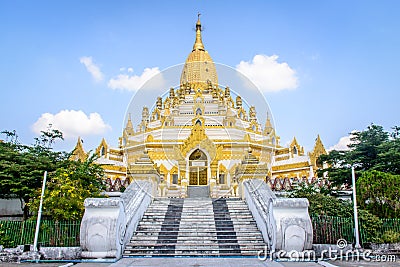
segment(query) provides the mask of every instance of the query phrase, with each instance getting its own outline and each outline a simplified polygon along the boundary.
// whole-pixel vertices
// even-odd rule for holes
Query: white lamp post
[[[44,194],[46,181],[47,175],[47,171],[45,171],[44,174],[44,176],[42,188],[40,202],[38,214],[36,226],[34,241],[34,251],[37,251],[37,247],[39,232],[41,218],[43,201]]]
[[[354,226],[355,244],[355,248],[357,249],[361,248],[360,244],[359,235],[358,215],[357,207],[356,192],[356,188],[355,173],[354,166],[351,167],[352,171],[352,180],[353,198],[353,204],[354,210],[353,208],[354,214]]]

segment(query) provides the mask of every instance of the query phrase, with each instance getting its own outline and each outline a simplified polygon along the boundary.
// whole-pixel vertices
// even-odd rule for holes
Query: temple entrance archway
[[[207,185],[208,183],[208,160],[206,154],[201,150],[199,149],[195,149],[189,157],[189,185]]]

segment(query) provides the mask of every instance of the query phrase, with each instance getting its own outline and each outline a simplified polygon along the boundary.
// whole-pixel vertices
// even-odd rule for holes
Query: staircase
[[[137,256],[233,256],[257,256],[259,251],[266,248],[261,234],[245,202],[239,199],[231,199],[188,198],[186,199],[155,199],[145,213],[129,243],[125,246],[124,257]]]

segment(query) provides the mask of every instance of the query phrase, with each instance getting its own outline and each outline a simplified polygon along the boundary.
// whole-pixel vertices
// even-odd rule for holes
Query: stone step
[[[208,249],[214,249],[234,247],[239,247],[244,250],[254,249],[260,249],[258,250],[264,249],[265,246],[260,244],[250,243],[208,243],[201,244],[197,243],[147,243],[149,244],[132,245],[128,244],[125,249],[125,251],[129,250],[133,251],[135,250],[150,249],[167,249],[168,247],[175,246],[175,248],[179,250],[194,249],[196,248],[201,249],[207,248]]]
[[[162,230],[167,231],[177,231],[181,230],[182,231],[187,230],[190,232],[201,231],[199,230],[210,231],[217,229],[215,224],[186,224],[185,223],[179,224],[164,224],[158,223],[160,224],[144,223],[143,222],[138,226],[137,231],[151,231],[155,230],[160,231]],[[222,230],[226,229],[229,230],[233,229],[238,230],[254,230],[258,231],[257,225],[253,223],[242,223],[244,224],[222,225],[218,225],[218,230]]]
[[[170,236],[178,236],[176,235],[183,236],[202,236],[217,235],[217,232],[220,236],[224,235],[229,236],[229,234],[233,236],[235,233],[235,236],[239,237],[252,236],[262,236],[262,235],[256,232],[251,232],[245,233],[238,231],[236,231],[233,235],[232,231],[222,231],[198,232],[180,231],[171,231],[162,233],[164,236],[166,233],[170,233]],[[135,234],[138,236],[159,236],[159,232],[149,231],[139,231]]]
[[[206,213],[200,212],[195,212],[187,213],[189,212],[179,213],[155,212],[146,212],[143,216],[143,218],[152,217],[165,217],[166,215],[169,217],[200,217],[223,218],[227,217],[236,218],[241,218],[239,217],[248,218],[252,218],[252,214],[249,212],[233,212],[215,213],[215,214],[211,212]]]
[[[137,230],[137,234],[142,233],[153,233],[153,232],[165,234],[168,233],[175,234],[179,233],[182,235],[199,235],[203,233],[220,233],[221,235],[231,233],[246,232],[250,234],[254,234],[259,230],[255,227],[251,228],[248,227],[244,228],[235,227],[237,228],[232,228],[226,227],[217,229],[213,229],[202,227],[204,228],[198,228],[194,227],[190,228],[188,227],[179,229],[178,227],[174,228],[163,228],[159,227],[161,228],[141,228]]]
[[[191,232],[198,231],[203,229],[206,231],[216,229],[216,225],[214,223],[206,224],[205,223],[199,224],[190,223],[184,224],[186,223],[178,224],[166,224],[158,223],[160,224],[151,223],[147,223],[141,222],[136,230],[141,231],[149,231],[156,230],[160,231],[162,230],[167,231],[188,230]],[[258,230],[257,225],[253,223],[245,223],[241,224],[237,224],[227,225],[229,224],[224,225],[218,224],[218,230],[230,229],[241,230]]]
[[[189,252],[176,251],[172,253],[151,253],[147,252],[141,253],[133,253],[135,254],[124,253],[123,258],[136,257],[195,257],[227,257],[238,256],[243,257],[250,256],[254,257],[258,255],[258,251],[252,251],[237,253],[236,254],[232,253],[228,253],[216,251],[211,253],[199,253],[193,252],[191,253]]]
[[[212,213],[210,214],[218,213],[216,214],[223,213],[221,214],[228,212],[228,211],[231,213],[239,213],[241,212],[250,213],[248,209],[247,208],[239,209],[232,209],[232,208],[224,210],[215,210],[211,208],[212,209],[207,210],[201,209],[182,209],[182,212],[187,213]],[[153,209],[149,209],[144,213],[165,213],[169,210],[167,209],[159,209],[151,208]]]
[[[234,249],[238,251],[239,250],[244,252],[247,251],[261,251],[259,250],[265,251],[265,246],[261,245],[251,245],[247,246],[241,245],[236,243],[236,244],[230,243],[232,244],[207,244],[203,245],[193,244],[189,245],[185,244],[157,244],[155,247],[154,245],[138,247],[128,247],[124,249],[125,253],[129,251],[131,253],[143,251],[167,251],[173,249],[183,251],[194,251],[198,250],[208,251],[212,250],[227,251]]]
[[[213,211],[213,207],[212,205],[208,205],[208,206],[199,207],[195,206],[183,206],[183,210],[188,211],[202,211],[204,212]],[[247,206],[239,207],[234,207],[227,205],[229,206],[223,207],[225,208],[218,209],[218,211],[222,210],[223,211],[227,210],[227,208],[232,211],[248,211],[248,210]],[[157,210],[161,211],[174,210],[174,208],[162,207],[151,206],[147,211]]]
[[[207,240],[201,239],[171,239],[143,240],[135,240],[133,239],[128,245],[133,246],[131,247],[142,246],[149,246],[162,243],[173,244],[178,244],[182,245],[191,244],[203,245],[216,244],[228,244],[233,243],[243,245],[250,244],[255,245],[259,245],[263,246],[262,244],[262,240],[258,239],[251,240],[243,239],[237,239],[239,240],[233,239],[211,239]]]
[[[215,212],[211,211],[207,212],[199,211],[191,211],[189,212],[184,211],[180,212],[172,213],[174,215],[183,215],[188,216],[193,215],[193,216],[197,215],[214,216],[226,216],[228,215],[237,216],[241,215],[246,216],[252,216],[252,214],[248,211],[237,212],[235,211]],[[145,211],[144,216],[163,216],[168,213],[165,211],[162,212],[158,211]]]
[[[149,206],[139,224],[137,230],[132,237],[124,252],[124,256],[188,256],[192,257],[201,256],[256,256],[260,250],[264,251],[265,247],[261,233],[258,229],[255,221],[245,202],[239,198],[231,199],[220,199],[214,200],[201,198],[193,199],[157,199]]]
[[[182,221],[187,222],[196,222],[200,225],[203,221],[206,222],[215,221],[223,223],[224,222],[228,222],[249,223],[255,223],[255,220],[252,218],[239,218],[235,217],[229,218],[221,218],[205,217],[203,218],[199,216],[200,217],[152,217],[154,218],[149,217],[143,218],[143,222],[164,222],[168,223],[170,222],[174,222],[178,223]]]
[[[244,219],[232,218],[222,218],[218,219],[208,217],[203,219],[201,217],[195,218],[188,218],[182,217],[184,218],[175,217],[171,218],[167,217],[168,218],[144,218],[142,222],[151,223],[162,223],[164,222],[170,224],[179,224],[180,222],[189,223],[195,223],[200,225],[202,224],[206,224],[210,222],[216,222],[221,224],[226,223],[238,223],[247,224],[256,223],[255,220],[249,218],[248,220]]]
[[[236,217],[228,218],[220,218],[206,217],[202,218],[201,216],[197,217],[165,217],[167,218],[153,217],[155,218],[147,217],[143,218],[144,223],[145,222],[162,222],[166,221],[167,222],[176,221],[177,223],[182,222],[198,222],[199,225],[203,222],[212,222],[217,221],[220,223],[228,222],[249,223],[255,223],[255,221],[251,217],[246,220],[246,218],[234,218]]]

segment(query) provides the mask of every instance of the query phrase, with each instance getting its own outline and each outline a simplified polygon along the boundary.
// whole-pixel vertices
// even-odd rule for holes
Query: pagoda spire
[[[78,160],[82,162],[85,161],[85,160],[87,156],[86,152],[85,152],[82,144],[83,142],[80,136],[79,136],[75,147],[73,151],[71,157],[70,155],[70,159],[77,161],[79,161]]]
[[[127,131],[129,128],[129,130],[133,129],[133,125],[131,119],[131,113],[129,113],[128,118],[128,120],[126,126]]]
[[[194,46],[192,51],[201,50],[201,51],[205,51],[205,49],[202,40],[201,33],[202,29],[201,31],[200,13],[198,13],[198,19],[196,25],[196,38]]]
[[[267,119],[265,124],[264,133],[268,135],[273,132],[273,128],[274,129],[272,124],[271,121],[270,116],[268,111],[267,113]]]

